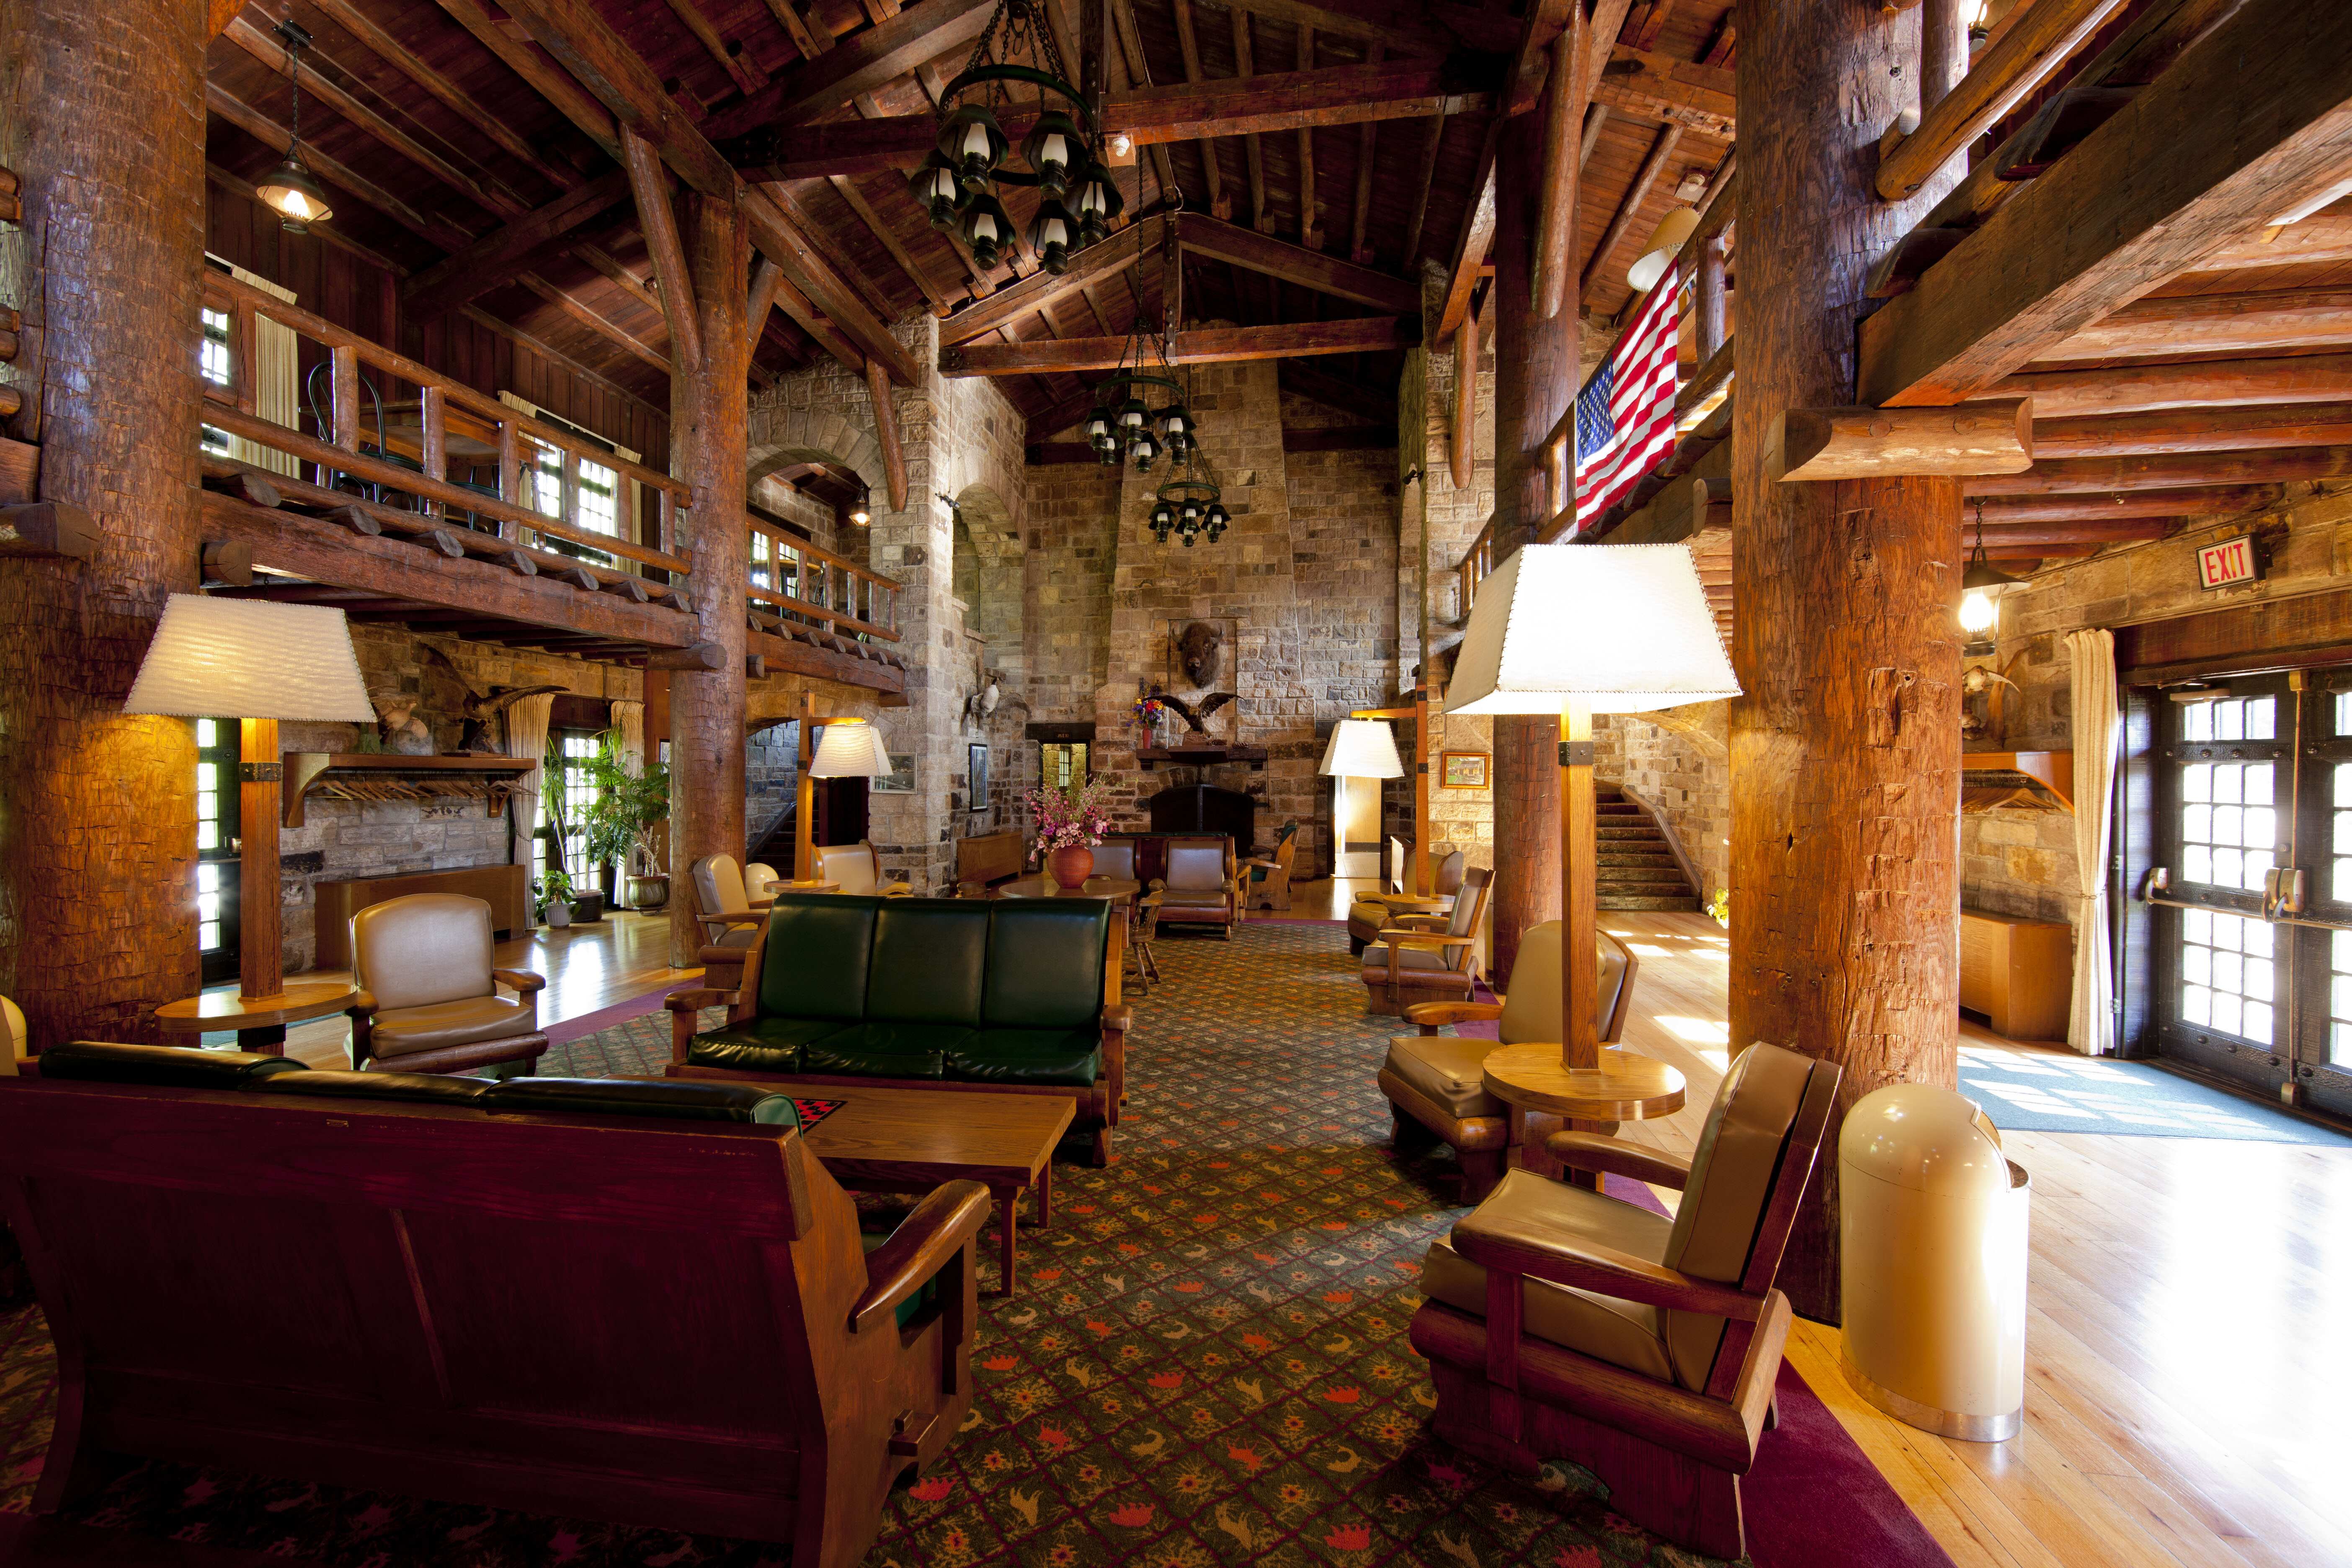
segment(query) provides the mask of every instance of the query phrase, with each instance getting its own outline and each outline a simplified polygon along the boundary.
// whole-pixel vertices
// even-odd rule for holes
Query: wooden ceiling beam
[[[2079,494],[1983,500],[1983,513],[1989,529],[1999,523],[2067,521],[2094,517],[2119,518],[2235,514],[2276,503],[2284,492],[2280,486],[2192,487],[2118,494]],[[1972,500],[1966,509],[1966,525],[1972,537],[1977,504]]]
[[[2032,397],[2037,419],[2137,414],[2165,409],[2352,401],[2352,353],[2170,363],[2151,363],[2074,371],[2027,371],[2007,376],[1965,401]]]
[[[2323,214],[2289,225],[2263,230],[2229,244],[2201,258],[2197,265],[2199,271],[2221,272],[2277,267],[2342,263],[2352,260],[2352,216]]]
[[[1432,116],[1413,182],[1414,199],[1403,238],[1400,265],[1409,276],[1417,270],[1429,200],[1434,184],[1436,169],[1446,126],[1446,114],[1443,110]]]
[[[488,137],[496,145],[562,189],[578,184],[583,177],[580,171],[549,157],[437,69],[422,59],[349,0],[310,0],[314,6],[387,65],[442,103],[472,128]]]
[[[1736,139],[1736,94],[1732,72],[1621,46],[1609,54],[1591,98],[1630,117],[1675,125],[1727,142]]]
[[[1151,89],[1152,78],[1132,8],[1132,0],[1110,0],[1110,18],[1118,47],[1108,58],[1115,65],[1112,86],[1117,87],[1117,68],[1124,67],[1128,90]],[[1165,146],[1157,142],[1147,145],[1139,142],[1150,159],[1163,196],[1175,184],[1171,162]],[[1105,134],[1113,133],[1106,122]]]
[[[593,369],[524,329],[494,317],[469,304],[456,313],[480,327],[523,348],[565,372],[626,400],[656,419],[667,419],[670,413],[666,388],[658,404],[614,379],[610,374]]]
[[[1194,85],[1205,80],[1190,0],[1169,0],[1187,82]],[[1202,166],[1211,215],[1222,219],[1231,218],[1232,200],[1223,191],[1223,175],[1213,137],[1202,137],[1195,143]]]
[[[1095,388],[1086,387],[1030,416],[1025,426],[1024,445],[1034,445],[1085,418],[1092,411],[1097,400]]]
[[[1859,399],[1874,405],[1946,404],[1971,396],[2218,249],[2336,186],[2352,163],[2352,8],[2261,2],[2244,5],[2071,151],[1863,324]]]
[[[452,250],[444,259],[409,279],[402,288],[402,310],[412,316],[427,318],[442,314],[517,278],[548,243],[590,221],[629,195],[626,173],[614,171],[598,179],[577,186],[546,205],[470,244]]]
[[[767,8],[795,49],[805,59],[813,59],[833,48],[837,41],[819,18],[813,19],[803,14],[796,0],[765,0]],[[885,0],[869,0],[866,9],[869,19],[877,23],[895,14],[898,8],[893,0],[888,0],[889,9],[886,13],[879,8]]]
[[[2046,362],[2092,361],[2128,357],[2172,358],[2203,353],[2256,353],[2274,350],[2352,345],[2352,289],[2320,289],[2261,293],[2187,295],[2139,300],[2053,345],[2042,358]]]
[[[972,43],[987,25],[995,0],[916,0],[887,19],[838,41],[819,58],[778,74],[764,89],[710,119],[703,129],[715,141],[769,125],[803,126],[844,105],[857,94],[876,90],[922,64]]]
[[[1578,289],[1580,300],[1591,294],[1605,274],[1612,256],[1638,218],[1641,208],[1676,150],[1683,132],[1681,125],[1669,123],[1658,132],[1648,153],[1580,276]]]
[[[931,281],[928,274],[888,222],[877,213],[849,177],[833,175],[828,183],[923,296],[934,315],[944,318],[950,311],[950,302]]]
[[[617,156],[617,131],[612,115],[539,47],[509,32],[503,19],[494,20],[477,0],[436,0],[441,8],[607,153]]]
[[[1345,10],[1311,4],[1308,0],[1241,0],[1231,8],[1250,13],[1274,25],[1305,26],[1333,36],[1379,42],[1393,52],[1443,57],[1463,47],[1465,40],[1441,23],[1433,23],[1423,8],[1382,3],[1379,0],[1346,0]]]
[[[667,376],[673,373],[671,360],[625,329],[536,273],[526,271],[516,280],[525,288],[558,307],[564,314]]]
[[[1111,275],[1125,271],[1159,247],[1170,215],[1156,214],[1140,221],[1139,233],[1123,233],[1076,254],[1065,273],[1056,276],[1040,271],[949,316],[940,329],[943,347],[966,342],[992,331],[1070,292],[1086,290]]]
[[[695,0],[666,0],[669,9],[719,66],[733,80],[740,92],[754,93],[768,83],[768,73],[749,56],[740,42],[730,45],[720,34]]]
[[[1183,250],[1225,261],[1337,298],[1396,314],[1414,314],[1420,308],[1420,291],[1408,280],[1197,213],[1185,213],[1177,219],[1179,242]]]
[[[689,376],[698,375],[705,362],[697,306],[661,154],[632,127],[624,123],[620,131],[621,149],[630,188],[657,281],[662,308],[680,372]]]
[[[1271,235],[1274,221],[1267,206],[1262,143],[1256,132],[1244,131],[1244,162],[1251,199],[1250,226],[1260,234]],[[1230,11],[1230,33],[1236,63],[1236,80],[1247,81],[1255,75],[1254,43],[1250,12],[1237,6]]]
[[[2038,461],[2021,473],[1969,477],[1961,480],[1964,496],[2005,496],[2132,491],[2189,487],[2305,482],[2352,477],[2352,446],[2098,458],[2072,458]]]
[[[1309,250],[1320,252],[1324,237],[1318,226],[1313,131],[1311,125],[1302,125],[1297,129],[1297,184],[1299,205],[1298,243]],[[1302,24],[1297,27],[1296,42],[1297,58],[1300,70],[1313,70],[1316,37],[1312,26]]]
[[[580,243],[568,247],[569,254],[583,262],[620,288],[635,301],[657,314],[663,313],[658,291],[600,246],[593,243]]]
[[[1170,363],[1179,364],[1283,359],[1296,356],[1389,351],[1416,346],[1421,342],[1418,321],[1406,318],[1382,317],[1258,327],[1190,330],[1178,332]],[[947,376],[992,376],[1116,369],[1128,351],[1129,341],[1122,336],[1003,344],[973,343],[940,350],[940,369]]]
[[[2281,447],[2352,446],[2352,402],[2333,404],[2169,410],[2123,416],[2036,420],[2032,432],[2034,451],[2038,458],[2114,458]]]
[[[2035,546],[2094,543],[2101,544],[2162,538],[2173,531],[2185,519],[2176,516],[2123,519],[2095,517],[2077,521],[1996,526],[1988,520],[1980,539],[1989,555]],[[1979,539],[1973,525],[1964,529],[1963,542],[1973,549]]]
[[[310,237],[380,268],[397,280],[410,276],[411,268],[343,234],[331,224],[313,222],[308,228]],[[207,183],[264,206],[257,190],[251,184],[209,162],[206,165]]]
[[[1496,221],[1496,169],[1495,150],[1504,118],[1496,116],[1490,119],[1478,164],[1480,173],[1454,247],[1438,330],[1441,340],[1451,337],[1469,313],[1472,297],[1491,245]]]
[[[1370,265],[1374,255],[1368,239],[1379,121],[1367,120],[1360,127],[1357,157],[1357,176],[1351,208],[1351,228],[1348,257],[1358,265]],[[1376,41],[1368,46],[1367,64],[1381,64],[1384,46]]]

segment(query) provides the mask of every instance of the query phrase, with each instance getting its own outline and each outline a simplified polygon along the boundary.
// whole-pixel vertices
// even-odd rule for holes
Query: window
[[[208,984],[236,974],[239,956],[237,896],[239,815],[238,770],[239,739],[237,723],[230,720],[199,719],[193,721],[198,758],[195,767],[196,819],[198,859],[195,891],[202,978]]]
[[[230,318],[226,312],[203,308],[199,372],[205,382],[224,388],[232,384],[232,363],[229,345]],[[200,426],[200,445],[206,454],[224,457],[230,453],[230,437],[226,433],[208,425]]]
[[[602,738],[597,731],[564,730],[551,736],[550,753],[561,759],[560,776],[544,780],[533,849],[533,879],[544,878],[549,866],[549,844],[554,837],[559,815],[564,830],[556,854],[577,890],[585,891],[598,884],[603,868],[586,865],[585,836],[581,825],[586,809],[598,796],[584,763],[598,754]]]
[[[616,507],[618,472],[582,458],[578,465],[578,496],[574,521],[579,526],[618,538],[620,531]]]

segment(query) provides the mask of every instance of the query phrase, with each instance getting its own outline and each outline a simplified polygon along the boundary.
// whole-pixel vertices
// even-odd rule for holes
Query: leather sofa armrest
[[[378,1004],[373,994],[365,990],[356,990],[346,1010],[348,1016],[362,1020],[371,1018],[378,1009]]]
[[[1573,1243],[1476,1230],[1475,1213],[1456,1226],[1450,1240],[1454,1252],[1486,1269],[1490,1311],[1498,1293],[1514,1305],[1519,1294],[1519,1277],[1540,1279],[1576,1289],[1649,1305],[1750,1321],[1760,1319],[1767,1299],[1743,1293],[1733,1287],[1703,1279],[1580,1237]]]
[[[1678,1190],[1685,1188],[1690,1173],[1690,1164],[1671,1155],[1607,1135],[1574,1131],[1562,1131],[1549,1135],[1544,1142],[1547,1152],[1569,1166],[1598,1173],[1607,1173]]]
[[[1423,1035],[1434,1035],[1443,1026],[1465,1022],[1499,1020],[1504,1009],[1500,1004],[1433,1001],[1409,1005],[1402,1015],[1406,1021],[1418,1026]]]
[[[1408,945],[1452,947],[1470,946],[1479,939],[1474,934],[1454,935],[1439,932],[1390,927],[1381,929],[1378,934],[1380,940],[1391,945]]]
[[[1101,1026],[1107,1030],[1115,1030],[1124,1033],[1132,1026],[1132,1006],[1122,1004],[1116,1004],[1104,1006],[1101,1016]]]
[[[664,1006],[675,1014],[693,1015],[711,1005],[734,1005],[738,999],[738,992],[704,987],[671,992],[664,999]]]
[[[985,1185],[973,1180],[946,1183],[929,1193],[882,1245],[866,1257],[867,1286],[851,1310],[848,1327],[854,1334],[895,1321],[895,1309],[916,1294],[958,1250],[970,1246],[989,1217],[992,1201]]]
[[[493,969],[493,979],[521,994],[530,994],[543,989],[547,983],[545,977],[530,972],[508,969]]]

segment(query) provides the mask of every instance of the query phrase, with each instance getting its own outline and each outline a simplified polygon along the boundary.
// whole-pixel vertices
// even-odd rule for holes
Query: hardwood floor
[[[2003,1142],[2034,1183],[2025,1430],[1998,1446],[1942,1439],[1893,1421],[1852,1394],[1839,1371],[1837,1331],[1801,1321],[1789,1351],[1799,1369],[1961,1568],[2299,1568],[2352,1562],[2352,1354],[2342,1317],[2352,1298],[2352,1147],[2014,1131]],[[1679,1067],[1690,1079],[1689,1107],[1671,1119],[1626,1126],[1625,1136],[1686,1154],[1726,1062],[1728,936],[1702,914],[1603,914],[1602,925],[1632,943],[1642,963],[1625,1043]],[[2012,1045],[1964,1020],[1966,1044],[2032,1053],[2054,1047]]]
[[[667,914],[612,911],[600,922],[557,931],[544,928],[496,945],[495,964],[542,974],[549,983],[539,997],[541,1026],[586,1015],[700,973],[669,968],[669,922]],[[349,1021],[338,1016],[289,1028],[287,1052],[314,1068],[346,1067]],[[300,979],[349,979],[348,970],[304,973]]]

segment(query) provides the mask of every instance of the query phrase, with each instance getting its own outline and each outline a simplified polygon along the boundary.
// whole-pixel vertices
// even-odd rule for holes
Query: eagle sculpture
[[[1197,710],[1192,703],[1155,688],[1151,693],[1152,698],[1181,715],[1192,733],[1206,733],[1203,721],[1223,706],[1237,700],[1237,693],[1226,691],[1210,693],[1200,699]]]

